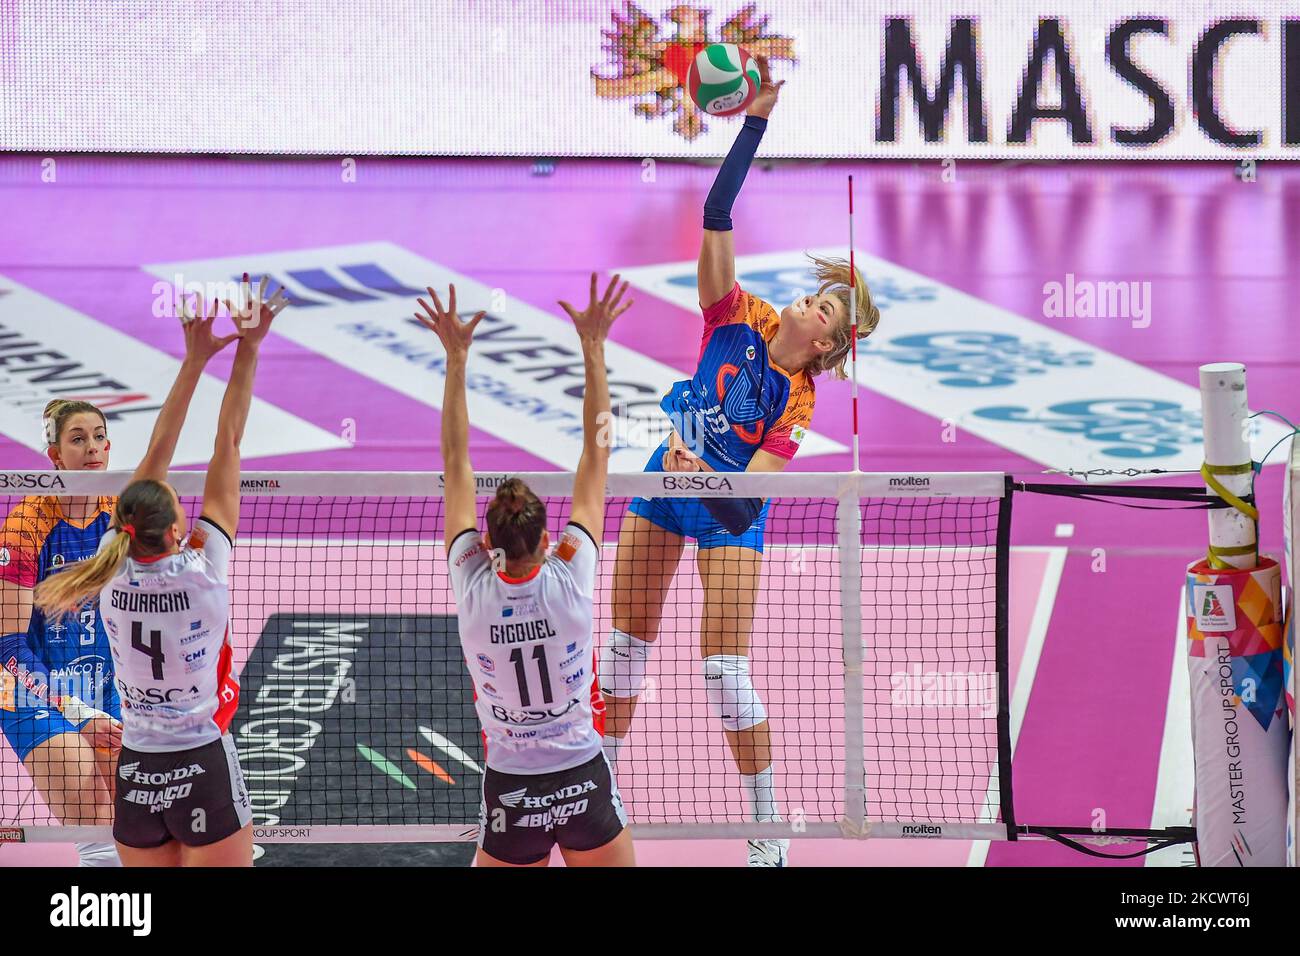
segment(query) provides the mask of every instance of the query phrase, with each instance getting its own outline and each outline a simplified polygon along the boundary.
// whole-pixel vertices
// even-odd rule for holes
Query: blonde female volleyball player
[[[51,617],[75,610],[97,594],[114,659],[124,727],[116,780],[114,834],[122,860],[127,866],[250,866],[252,862],[251,808],[228,727],[237,707],[238,685],[230,670],[228,566],[239,516],[240,444],[248,414],[259,349],[275,314],[286,304],[281,292],[267,301],[264,277],[255,297],[244,275],[243,306],[230,308],[242,332],[219,339],[211,333],[217,310],[186,322],[187,358],[155,426],[146,455],[118,499],[112,521],[95,556],[37,586],[36,605]],[[187,533],[187,516],[166,476],[204,360],[237,338],[239,342],[220,412],[213,455],[206,475],[201,515]]]
[[[818,293],[800,298],[780,311],[742,290],[736,281],[730,212],[782,86],[769,81],[766,63],[760,60],[762,85],[706,200],[697,276],[705,327],[695,377],[675,384],[660,404],[674,425],[670,438],[652,453],[646,471],[780,472],[790,462],[812,419],[815,377],[826,371],[842,379],[853,342],[850,318],[850,265],[836,260],[814,259]],[[767,505],[756,499],[634,499],[621,526],[614,575],[614,629],[602,652],[599,675],[607,706],[605,751],[613,765],[632,722],[663,612],[666,594],[688,537],[698,542],[697,568],[705,592],[699,636],[704,683],[711,709],[721,723],[744,785],[753,821],[781,820],[775,792],[767,714],[750,678],[748,651],[758,587]],[[750,840],[749,863],[754,866],[784,866],[788,840]],[[873,331],[879,316],[859,275],[859,338]]]
[[[575,478],[570,516],[555,551],[549,551],[545,506],[519,478],[503,482],[486,512],[486,534],[478,534],[474,475],[469,456],[465,366],[472,334],[483,312],[464,324],[457,317],[454,285],[446,309],[434,291],[417,318],[438,335],[448,355],[442,418],[447,556],[457,606],[460,638],[475,686],[475,701],[486,745],[477,863],[481,866],[545,866],[556,843],[569,866],[633,866],[634,851],[621,800],[604,755],[592,708],[601,701],[593,680],[593,595],[605,509],[604,492],[609,452],[599,427],[610,412],[603,345],[610,325],[631,303],[619,304],[627,286],[615,277],[599,301],[593,273],[589,306],[581,313],[561,301],[579,333],[585,363],[584,443]]]
[[[57,820],[64,825],[110,825],[112,817],[113,769],[121,731],[119,702],[113,684],[113,667],[103,623],[96,607],[89,605],[67,620],[48,620],[33,604],[33,588],[43,580],[93,553],[107,527],[115,501],[112,497],[27,496],[11,511],[0,530],[0,705],[0,729],[29,774],[33,784]],[[65,471],[102,471],[107,468],[110,448],[105,416],[93,403],[55,399],[47,404],[42,418],[48,457],[55,469]],[[81,866],[117,866],[121,864],[112,843],[77,843]]]

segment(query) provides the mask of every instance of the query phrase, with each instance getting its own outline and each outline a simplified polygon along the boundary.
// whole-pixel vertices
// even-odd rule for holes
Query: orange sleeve
[[[811,423],[815,400],[814,386],[809,378],[792,388],[786,409],[772,428],[766,434],[760,449],[788,460],[793,458],[804,438]]]
[[[775,329],[779,326],[780,319],[778,314],[772,305],[752,295],[745,294],[745,306],[746,312],[744,321],[768,342],[775,333]]]
[[[30,588],[36,586],[40,551],[55,521],[40,498],[25,498],[9,515],[0,529],[0,579],[21,587]]]

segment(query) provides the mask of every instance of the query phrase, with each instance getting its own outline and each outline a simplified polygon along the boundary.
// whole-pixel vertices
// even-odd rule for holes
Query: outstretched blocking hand
[[[774,82],[770,79],[768,61],[765,56],[757,56],[757,62],[760,74],[760,88],[746,111],[746,115],[768,118],[777,102],[780,90],[786,81]]]
[[[185,359],[195,362],[201,367],[206,365],[209,359],[228,345],[241,337],[239,331],[223,337],[214,336],[213,325],[218,313],[218,300],[213,300],[210,314],[204,315],[202,311],[202,303],[196,294],[191,301],[181,300],[178,318],[182,324],[185,340]]]
[[[603,343],[614,320],[630,308],[634,300],[619,305],[629,285],[626,281],[619,285],[620,275],[614,275],[601,299],[597,300],[597,274],[593,272],[590,281],[590,299],[587,308],[580,312],[567,302],[561,300],[557,303],[564,309],[574,323],[580,337],[584,342]]]
[[[226,306],[240,331],[241,348],[246,345],[253,347],[259,346],[268,334],[272,319],[290,303],[283,287],[278,287],[268,300],[266,293],[269,276],[263,275],[254,294],[248,273],[244,273],[240,286],[240,300],[237,304],[226,300]]]
[[[461,322],[457,313],[456,291],[454,285],[450,285],[448,307],[444,309],[442,302],[431,286],[426,288],[433,302],[432,307],[423,299],[416,299],[426,314],[415,313],[415,318],[437,334],[448,355],[463,355],[467,353],[475,328],[486,313],[480,310],[467,322]]]

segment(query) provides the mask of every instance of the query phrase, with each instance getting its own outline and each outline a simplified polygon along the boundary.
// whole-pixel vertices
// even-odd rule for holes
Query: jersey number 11
[[[543,699],[546,704],[553,704],[553,696],[549,678],[549,673],[546,660],[545,647],[539,644],[535,646],[531,655],[537,664]],[[531,698],[528,686],[523,653],[522,648],[515,648],[509,655],[510,661],[514,664],[518,683],[520,699],[523,706],[527,707],[531,705]]]

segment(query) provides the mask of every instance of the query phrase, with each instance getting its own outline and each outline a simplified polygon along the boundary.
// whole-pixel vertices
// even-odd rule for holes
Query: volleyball
[[[705,112],[715,116],[731,116],[743,111],[753,99],[760,86],[760,75],[757,62],[747,51],[735,44],[715,43],[702,48],[692,60],[687,77],[687,87],[694,102]]]

